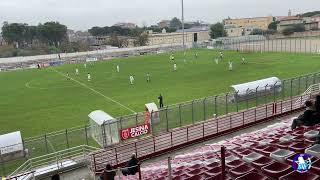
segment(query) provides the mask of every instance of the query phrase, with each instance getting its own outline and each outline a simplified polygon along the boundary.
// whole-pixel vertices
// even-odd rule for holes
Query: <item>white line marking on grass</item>
[[[53,151],[53,152],[57,152],[56,151],[54,147],[51,142],[50,142],[48,138],[46,140],[49,145]]]
[[[136,113],[135,111],[128,107],[113,99],[107,96],[96,90],[81,82],[77,80],[70,77],[69,77],[61,72],[55,69],[52,70],[59,74],[65,77],[70,79],[71,80],[75,82],[92,91],[108,100],[113,102],[114,103],[115,103],[128,110],[132,112],[132,113]]]

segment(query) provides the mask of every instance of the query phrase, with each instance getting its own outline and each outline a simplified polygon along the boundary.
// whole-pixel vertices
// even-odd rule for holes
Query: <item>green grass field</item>
[[[168,105],[223,93],[231,90],[230,85],[237,84],[274,76],[285,79],[320,71],[320,56],[316,55],[280,53],[258,53],[242,54],[235,52],[225,52],[225,60],[218,65],[214,61],[219,52],[207,50],[190,50],[187,54],[187,63],[183,62],[183,53],[177,53],[175,57],[178,68],[177,72],[173,72],[173,64],[169,59],[169,54],[135,57],[97,62],[84,68],[83,64],[76,64],[38,70],[37,69],[11,72],[0,72],[0,95],[0,134],[18,130],[21,130],[24,137],[29,137],[67,128],[84,125],[88,123],[87,115],[94,110],[100,109],[116,117],[143,111],[145,103],[156,102],[160,92],[164,97],[164,104]],[[234,71],[228,71],[228,60],[232,60],[234,64]],[[129,75],[135,75],[135,85],[129,85]],[[152,82],[147,84],[145,76],[148,71],[151,75]],[[241,64],[241,56],[246,56],[247,64]],[[67,73],[77,81],[69,80],[63,75]],[[199,57],[196,61],[193,56],[194,51],[199,52]],[[91,73],[91,81],[87,82],[87,72]],[[79,69],[81,75],[75,76],[75,68]],[[120,73],[116,72],[116,64],[120,65]]]

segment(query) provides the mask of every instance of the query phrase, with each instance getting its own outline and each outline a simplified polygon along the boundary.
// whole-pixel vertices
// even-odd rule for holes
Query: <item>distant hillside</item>
[[[320,11],[314,11],[312,12],[308,12],[300,15],[300,16],[305,17],[311,17],[315,15],[320,15]]]

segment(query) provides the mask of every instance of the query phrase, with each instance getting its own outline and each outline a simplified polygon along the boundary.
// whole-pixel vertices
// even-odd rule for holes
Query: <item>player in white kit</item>
[[[173,68],[174,71],[177,71],[177,65],[178,64],[174,63]]]
[[[215,58],[215,63],[218,64],[219,64],[219,59],[217,58]]]
[[[84,65],[85,70],[87,67],[86,62]]]
[[[220,50],[220,60],[223,60],[223,54]]]
[[[90,81],[91,81],[91,76],[89,72],[87,75],[87,80]]]
[[[130,84],[133,85],[134,83],[134,77],[131,75],[129,78]]]
[[[229,71],[232,71],[233,69],[233,62],[230,61],[228,62],[229,66]]]
[[[79,71],[78,68],[76,68],[75,73],[77,75],[79,75]]]
[[[120,72],[120,68],[118,64],[116,68],[118,73]]]
[[[242,64],[245,64],[246,62],[244,57],[242,57]]]

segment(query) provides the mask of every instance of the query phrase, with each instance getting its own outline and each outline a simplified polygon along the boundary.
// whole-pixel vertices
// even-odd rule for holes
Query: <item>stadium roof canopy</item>
[[[255,81],[254,81],[241,84],[231,86],[234,90],[234,92],[238,92],[238,95],[245,95],[250,92],[258,90],[258,91],[262,91],[266,89],[266,86],[268,90],[269,89],[274,86],[274,85],[279,86],[281,85],[281,81],[279,78],[275,77],[272,77],[264,79]]]
[[[101,125],[105,122],[112,122],[116,121],[113,117],[101,110],[97,110],[92,112],[88,115],[91,120],[95,121],[98,125]]]
[[[9,134],[0,135],[0,154],[4,155],[5,154],[14,153],[12,152],[22,151],[23,149],[23,144],[21,135],[20,131],[16,131],[18,132],[7,133]]]

